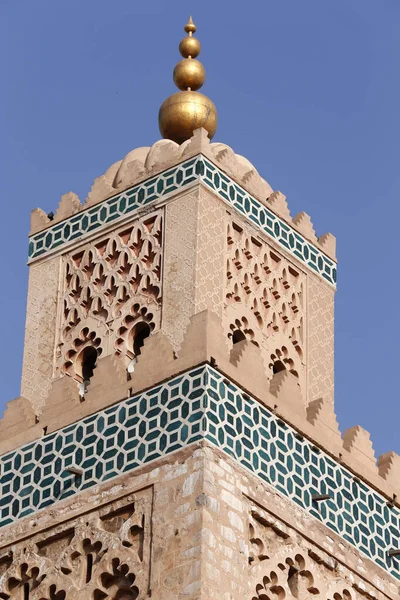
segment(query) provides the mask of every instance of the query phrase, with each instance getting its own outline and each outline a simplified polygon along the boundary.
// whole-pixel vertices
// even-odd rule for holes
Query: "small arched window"
[[[283,362],[279,360],[278,360],[273,363],[272,368],[273,374],[276,374],[286,369],[286,368]]]
[[[233,344],[235,344],[242,341],[246,339],[246,337],[244,333],[240,329],[236,329],[238,330],[233,331],[232,336],[232,340]]]
[[[80,374],[84,382],[90,382],[91,378],[93,377],[93,373],[96,366],[98,355],[97,349],[91,346],[86,346],[88,347],[84,348],[78,358],[80,364],[80,368],[78,370],[78,374]]]
[[[143,321],[141,321],[135,325],[132,331],[132,347],[134,356],[137,357],[141,352],[141,348],[143,347],[145,339],[150,336],[151,330],[149,324]]]

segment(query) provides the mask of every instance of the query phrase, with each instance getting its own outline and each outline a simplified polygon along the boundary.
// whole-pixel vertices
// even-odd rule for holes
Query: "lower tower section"
[[[101,599],[188,598],[223,598],[227,600],[282,598],[338,600],[398,597],[399,561],[388,552],[397,545],[400,511],[293,427],[211,365],[203,364],[133,397],[1,457],[1,504],[0,598],[63,600],[79,598]]]

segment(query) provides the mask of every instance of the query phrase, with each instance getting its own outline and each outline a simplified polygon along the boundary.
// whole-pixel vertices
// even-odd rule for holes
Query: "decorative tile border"
[[[206,439],[230,455],[239,463],[293,501],[395,577],[400,580],[400,560],[388,555],[388,550],[400,546],[400,511],[395,507],[389,507],[385,498],[354,477],[350,472],[312,444],[211,367],[204,366],[192,370],[163,384],[5,455],[0,458],[0,528],[88,488],[122,474],[201,439]],[[329,494],[330,500],[317,503],[312,501],[313,494]]]
[[[281,246],[334,286],[336,282],[336,263],[263,205],[203,156],[199,155],[168,170],[124,192],[86,210],[31,237],[29,247],[29,260],[35,259],[54,249],[79,238],[115,221],[172,192],[177,191],[196,181],[201,181],[210,189],[248,219]]]
[[[202,425],[206,376],[207,372],[204,368],[193,370],[164,384],[88,417],[54,433],[45,436],[14,451],[0,457],[0,527],[4,526],[97,484],[132,470],[141,465],[179,449],[204,437]],[[76,475],[76,469],[82,470],[82,476]]]

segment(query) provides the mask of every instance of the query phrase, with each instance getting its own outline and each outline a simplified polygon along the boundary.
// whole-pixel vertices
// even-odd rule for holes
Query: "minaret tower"
[[[54,216],[37,209],[32,212],[29,251],[30,270],[21,396],[9,403],[0,425],[0,599],[7,600],[206,600],[398,600],[400,581],[400,458],[391,451],[376,460],[368,432],[357,425],[341,435],[334,411],[334,298],[336,282],[335,238],[329,233],[318,237],[306,212],[291,216],[284,194],[273,190],[248,160],[223,143],[211,141],[218,125],[214,102],[198,91],[205,79],[195,25],[190,18],[179,48],[183,58],[175,67],[174,80],[179,90],[163,103],[158,114],[162,139],[148,147],[136,148],[95,180],[84,203],[72,192],[63,195]]]

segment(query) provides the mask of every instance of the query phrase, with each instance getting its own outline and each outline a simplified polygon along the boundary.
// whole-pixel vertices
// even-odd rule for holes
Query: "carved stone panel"
[[[228,336],[234,343],[246,338],[260,348],[266,365],[272,374],[280,370],[287,369],[297,376],[302,388],[305,382],[305,313],[306,275],[297,266],[264,242],[242,224],[233,221],[228,224],[227,235],[226,288],[225,324]]]
[[[63,275],[60,308],[60,324],[56,350],[56,364],[55,375],[66,373],[79,380],[82,375],[80,368],[81,358],[87,347],[95,348],[97,356],[106,356],[115,352],[130,361],[134,356],[134,338],[138,323],[149,327],[149,331],[159,327],[162,290],[161,284],[163,223],[162,212],[158,211],[121,228],[103,238],[71,252],[63,258]]]
[[[150,488],[129,496],[94,512],[62,525],[0,552],[0,599],[7,600],[140,600],[148,596],[149,588],[150,552],[150,536],[152,495]]]
[[[303,538],[293,530],[260,507],[252,505],[250,509],[249,526],[249,581],[250,589],[249,600],[309,600],[313,599],[330,600],[361,600],[365,598],[376,600],[383,598],[379,592],[346,569],[332,556],[313,543]]]

